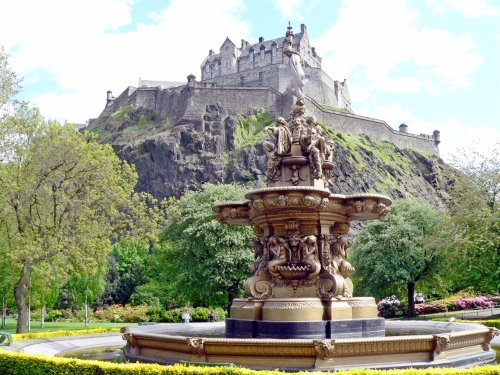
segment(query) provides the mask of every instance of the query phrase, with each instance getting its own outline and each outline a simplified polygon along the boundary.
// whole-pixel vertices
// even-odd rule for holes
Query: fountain
[[[293,48],[293,32],[289,25],[286,35],[287,43],[283,52],[289,57],[290,83],[288,90],[297,100],[291,108],[289,123],[281,117],[265,129],[271,139],[263,143],[268,157],[267,173],[268,187],[250,191],[245,201],[219,203],[214,206],[215,215],[220,222],[233,225],[252,225],[256,236],[252,244],[255,251],[255,261],[252,266],[252,275],[245,283],[246,298],[233,300],[225,326],[225,338],[196,337],[125,330],[124,337],[127,341],[125,356],[130,360],[171,363],[183,360],[199,362],[230,362],[253,368],[310,369],[336,369],[354,367],[392,367],[465,366],[494,361],[495,354],[488,345],[496,331],[480,325],[449,323],[390,322],[387,327],[383,318],[379,318],[374,297],[353,297],[353,284],[350,277],[355,270],[347,259],[347,251],[351,244],[347,236],[351,221],[382,219],[390,210],[391,198],[377,194],[361,194],[349,195],[333,194],[328,190],[334,165],[332,145],[324,136],[314,117],[305,115],[304,76],[299,55]],[[393,331],[422,329],[426,327],[427,334],[385,337],[387,328]]]

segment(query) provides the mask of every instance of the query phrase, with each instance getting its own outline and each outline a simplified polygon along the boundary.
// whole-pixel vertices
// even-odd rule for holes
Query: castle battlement
[[[286,90],[290,79],[288,72],[288,58],[283,51],[286,38],[282,37],[265,41],[261,36],[258,43],[251,44],[243,40],[238,48],[228,37],[222,44],[217,54],[211,50],[201,65],[201,80],[197,81],[195,76],[191,74],[187,77],[187,83],[147,80],[140,79],[137,87],[128,87],[116,98],[108,90],[105,108],[98,118],[90,120],[87,128],[91,129],[111,114],[128,105],[149,109],[157,113],[160,120],[168,119],[173,125],[189,123],[201,125],[207,106],[218,104],[226,108],[229,114],[246,114],[262,111],[268,112],[272,117],[287,116],[294,97]],[[321,58],[310,44],[305,25],[301,25],[301,32],[293,35],[293,47],[300,54],[307,83],[303,89],[308,113],[334,129],[350,134],[365,134],[373,140],[387,140],[402,148],[411,148],[439,155],[440,132],[436,130],[432,135],[408,133],[408,125],[400,124],[399,131],[391,128],[385,121],[362,116],[352,113],[351,103],[346,80],[340,81],[332,80],[321,68]]]

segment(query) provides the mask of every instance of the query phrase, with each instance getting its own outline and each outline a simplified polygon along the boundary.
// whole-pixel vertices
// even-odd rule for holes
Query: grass
[[[85,326],[83,322],[45,322],[45,327],[43,330],[41,327],[40,321],[31,321],[31,332],[47,332],[59,330],[78,330],[85,329]],[[94,322],[89,323],[87,328],[120,328],[124,326],[134,326],[138,323],[116,323]],[[4,332],[15,333],[16,329],[16,320],[8,317],[6,324],[6,328],[1,328],[0,326],[0,331]]]
[[[271,117],[267,112],[263,112],[247,116],[249,117],[240,116],[238,124],[235,131],[235,140],[236,148],[242,148],[256,143],[266,137],[267,135],[264,131],[265,127],[272,124],[274,120]]]

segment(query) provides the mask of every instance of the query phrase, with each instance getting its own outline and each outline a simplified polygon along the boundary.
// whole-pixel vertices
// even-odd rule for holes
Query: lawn
[[[31,332],[42,332],[60,330],[69,330],[84,329],[86,328],[83,322],[74,323],[74,322],[45,322],[45,328],[42,329],[40,321],[31,321]],[[112,323],[96,322],[92,322],[88,324],[87,328],[120,328],[126,326],[136,326],[138,323]],[[0,327],[0,331],[4,332],[15,333],[16,329],[16,320],[8,317],[6,324],[7,325],[4,329]]]

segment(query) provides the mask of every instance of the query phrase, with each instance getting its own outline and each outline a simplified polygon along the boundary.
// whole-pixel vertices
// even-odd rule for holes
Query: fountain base
[[[377,337],[381,337],[385,335],[384,318],[364,319],[305,321],[283,321],[249,320],[228,318],[226,321],[226,337],[231,338],[262,338],[285,339],[303,339],[348,338]]]
[[[386,333],[389,337],[348,338],[334,339],[296,339],[203,337],[208,333],[210,327],[223,328],[220,323],[170,324],[145,327],[130,327],[122,331],[127,342],[124,352],[127,361],[151,362],[168,364],[182,362],[234,363],[252,369],[279,369],[292,371],[309,370],[343,370],[353,368],[386,368],[464,367],[495,363],[495,352],[489,345],[494,335],[494,330],[477,324],[422,321],[386,321]]]
[[[360,297],[324,300],[317,298],[301,298],[270,298],[265,300],[247,299],[235,299],[232,304],[230,317],[226,321],[226,337],[243,338],[270,338],[291,339],[302,338],[313,339],[336,338],[371,337],[384,336],[384,319],[377,317],[377,308],[373,297]]]

